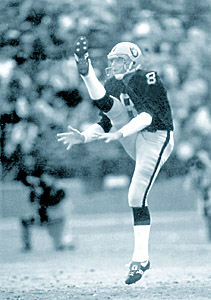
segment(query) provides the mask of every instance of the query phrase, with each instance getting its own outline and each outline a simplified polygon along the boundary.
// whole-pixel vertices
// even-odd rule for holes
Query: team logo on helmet
[[[112,48],[114,49],[111,50],[112,53],[115,52],[117,47],[116,46]]]
[[[130,47],[130,49],[131,53],[134,58],[138,57],[138,53],[139,54],[137,49],[134,47]]]

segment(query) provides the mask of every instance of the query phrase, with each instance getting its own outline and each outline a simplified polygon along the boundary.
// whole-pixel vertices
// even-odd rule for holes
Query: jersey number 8
[[[156,76],[155,72],[151,72],[146,74],[147,79],[147,83],[150,84],[155,84],[156,82]]]

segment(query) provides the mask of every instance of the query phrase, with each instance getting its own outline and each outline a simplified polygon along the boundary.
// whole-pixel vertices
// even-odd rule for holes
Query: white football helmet
[[[128,73],[133,72],[139,68],[140,68],[141,64],[142,53],[140,49],[136,44],[129,42],[120,42],[114,46],[108,55],[107,54],[109,68],[106,68],[106,72],[108,76],[113,75],[114,75],[116,79],[121,80],[124,76],[124,75]],[[117,73],[113,70],[111,61],[116,58],[123,58],[124,72],[120,74]]]

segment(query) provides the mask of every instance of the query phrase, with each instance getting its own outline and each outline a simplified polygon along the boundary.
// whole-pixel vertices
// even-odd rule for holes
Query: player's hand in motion
[[[64,145],[67,145],[67,150],[69,150],[73,145],[77,144],[84,143],[85,138],[84,137],[78,130],[70,126],[68,126],[68,128],[69,132],[62,133],[58,133],[57,135],[58,139],[58,142],[63,142]]]
[[[123,136],[123,134],[121,132],[117,131],[116,132],[110,133],[105,133],[100,136],[100,139],[104,139],[106,143],[110,143],[109,142],[121,139]]]

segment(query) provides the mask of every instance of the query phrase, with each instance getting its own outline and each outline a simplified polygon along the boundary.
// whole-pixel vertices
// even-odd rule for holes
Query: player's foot
[[[130,265],[130,270],[127,279],[126,278],[125,283],[129,285],[129,284],[133,284],[137,282],[137,281],[141,279],[145,271],[147,271],[150,267],[150,262],[148,261],[147,265],[145,267],[140,264],[142,263],[138,262],[134,262],[133,260]]]
[[[81,75],[85,76],[88,74],[89,68],[89,63],[88,42],[86,38],[87,37],[81,36],[77,39],[75,46],[75,54],[74,52],[76,62],[77,64],[78,70]]]

